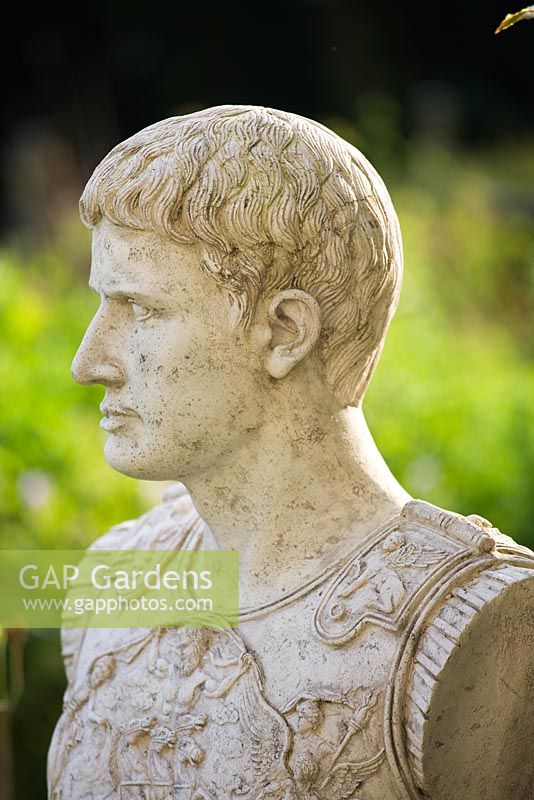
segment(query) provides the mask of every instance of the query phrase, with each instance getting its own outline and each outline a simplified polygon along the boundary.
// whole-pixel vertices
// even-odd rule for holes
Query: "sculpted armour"
[[[528,798],[534,791],[520,768],[503,773],[517,775],[517,786],[500,785],[498,765],[479,767],[486,746],[503,739],[503,726],[526,725],[528,692],[534,675],[532,605],[534,589],[534,554],[501,534],[481,517],[464,518],[421,501],[410,501],[397,516],[297,591],[261,608],[245,609],[236,630],[64,630],[63,649],[69,682],[62,715],[55,732],[49,756],[50,800],[341,800],[407,800],[411,798]],[[204,525],[181,487],[168,491],[163,503],[140,519],[114,528],[93,546],[102,549],[195,549],[204,547]],[[514,753],[503,752],[503,758],[522,760],[524,750],[518,740]],[[521,647],[520,668],[513,648]]]

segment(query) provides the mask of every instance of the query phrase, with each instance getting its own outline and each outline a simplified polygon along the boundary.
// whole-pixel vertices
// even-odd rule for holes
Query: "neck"
[[[241,601],[245,608],[272,601],[292,591],[352,550],[372,531],[398,513],[409,497],[389,471],[372,438],[360,409],[348,408],[328,414],[310,411],[303,420],[302,406],[295,405],[291,415],[273,414],[240,449],[215,467],[188,477],[185,482],[198,511],[213,533],[220,548],[238,550],[240,555]]]

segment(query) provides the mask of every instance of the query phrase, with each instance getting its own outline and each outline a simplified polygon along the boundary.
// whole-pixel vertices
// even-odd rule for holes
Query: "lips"
[[[103,403],[100,407],[100,410],[103,416],[102,420],[100,422],[100,427],[107,432],[112,432],[117,430],[124,426],[132,417],[138,416],[133,410],[123,406],[112,406]]]

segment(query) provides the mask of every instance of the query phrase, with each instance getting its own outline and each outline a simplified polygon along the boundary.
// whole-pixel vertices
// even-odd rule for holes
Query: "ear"
[[[272,335],[268,352],[266,366],[271,376],[275,378],[282,378],[313,349],[319,337],[322,322],[320,306],[314,298],[306,292],[298,289],[289,289],[277,293],[270,302],[267,313]]]

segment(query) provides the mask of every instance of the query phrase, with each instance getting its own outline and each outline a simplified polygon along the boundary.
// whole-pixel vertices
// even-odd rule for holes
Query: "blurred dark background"
[[[493,31],[510,6],[507,2],[409,3],[363,0],[273,0],[267,3],[159,2],[149,5],[139,0],[116,1],[96,7],[46,4],[29,9],[25,4],[12,4],[1,53],[4,101],[2,105],[2,230],[27,226],[34,236],[72,202],[97,161],[113,144],[158,119],[202,106],[229,103],[268,104],[316,118],[360,119],[375,94],[397,106],[396,128],[406,137],[427,136],[474,145],[525,133],[532,125],[532,31],[526,22],[495,38]]]
[[[114,474],[104,463],[97,421],[100,390],[75,387],[69,377],[69,363],[96,303],[86,288],[90,240],[77,219],[77,199],[94,166],[115,143],[158,119],[221,103],[250,103],[277,107],[319,119],[363,150],[383,175],[399,212],[405,240],[406,276],[402,300],[365,407],[373,432],[395,474],[412,494],[464,513],[481,513],[521,541],[532,544],[534,451],[532,299],[534,287],[534,131],[533,74],[534,22],[524,22],[496,37],[493,31],[507,12],[519,10],[511,2],[399,3],[364,0],[289,0],[266,3],[112,2],[107,4],[11,5],[0,52],[3,95],[0,123],[0,343],[0,547],[85,547],[113,523],[140,513],[153,503],[158,489]],[[64,683],[57,632],[8,633],[0,629],[0,799],[8,800],[13,773],[16,800],[45,800],[45,751],[60,710]]]

